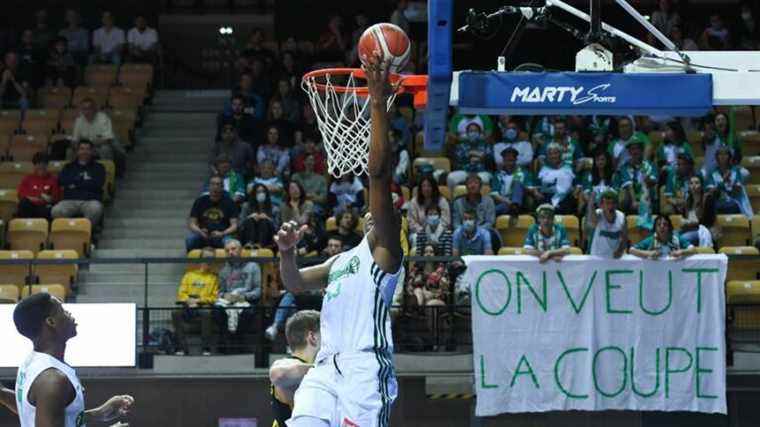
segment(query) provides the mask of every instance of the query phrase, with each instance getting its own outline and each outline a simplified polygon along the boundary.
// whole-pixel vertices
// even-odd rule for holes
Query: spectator
[[[613,140],[609,147],[609,151],[613,159],[615,165],[618,167],[629,161],[629,156],[627,148],[627,144],[632,140],[636,140],[642,143],[647,148],[650,144],[649,138],[641,132],[635,132],[633,122],[630,117],[619,117],[617,125],[617,138]]]
[[[275,175],[275,171],[274,166],[270,160],[266,160],[260,164],[260,176],[256,177],[249,185],[256,184],[261,184],[267,187],[270,196],[273,204],[280,208],[282,204],[285,193],[285,190],[283,182],[279,176]]]
[[[657,172],[655,168],[650,162],[643,159],[644,144],[636,138],[627,143],[627,149],[630,160],[617,168],[615,181],[615,188],[619,188],[623,193],[623,211],[628,214],[639,214],[639,221],[637,225],[641,228],[651,229],[651,221],[652,205],[656,197]]]
[[[455,114],[451,119],[449,123],[449,133],[453,136],[459,139],[467,139],[469,126],[474,123],[481,129],[485,139],[489,138],[492,136],[494,129],[494,124],[490,117],[486,115],[469,115]]]
[[[343,60],[344,53],[350,49],[344,36],[343,31],[343,23],[342,18],[338,15],[332,15],[329,18],[326,30],[320,35],[317,44],[317,50],[319,53],[319,60],[323,62],[338,62]]]
[[[731,35],[728,28],[725,27],[722,19],[719,14],[711,14],[709,21],[709,25],[703,32],[701,38],[701,44],[704,50],[728,50],[731,46]]]
[[[670,0],[659,0],[659,8],[653,12],[651,16],[651,23],[664,34],[667,34],[671,32],[673,27],[679,25],[681,20],[677,12],[671,8]]]
[[[147,26],[147,22],[144,15],[138,14],[135,19],[135,27],[129,30],[127,34],[127,40],[129,47],[129,56],[131,62],[141,62],[152,63],[156,62],[158,52],[159,42],[158,34],[156,30]]]
[[[407,213],[407,217],[411,242],[415,245],[416,239],[416,234],[423,232],[428,225],[427,214],[428,210],[434,207],[438,207],[440,227],[447,230],[451,230],[451,212],[449,202],[440,193],[436,182],[431,175],[424,175],[422,178],[418,187],[416,196],[410,201]]]
[[[359,221],[358,217],[350,210],[346,210],[337,217],[337,230],[329,231],[327,234],[328,239],[333,238],[340,239],[343,244],[344,250],[348,250],[358,245],[362,241],[362,236],[356,231],[358,227]]]
[[[35,16],[36,24],[34,30],[34,45],[36,49],[41,50],[47,49],[51,41],[55,38],[55,34],[48,24],[48,14],[46,9],[41,9],[36,12]]]
[[[487,229],[477,224],[477,213],[475,209],[471,208],[467,208],[462,214],[462,221],[460,225],[456,227],[452,239],[452,255],[456,257],[470,255],[493,255],[491,234]]]
[[[73,141],[77,143],[84,139],[91,141],[94,144],[95,152],[98,158],[103,159],[114,160],[117,170],[117,174],[121,175],[124,171],[126,160],[126,152],[114,135],[111,120],[106,113],[99,111],[94,99],[86,98],[80,103],[80,113],[75,122],[72,137]]]
[[[493,200],[490,196],[481,194],[482,187],[482,183],[479,176],[475,174],[471,174],[467,179],[466,184],[466,194],[456,199],[453,203],[453,224],[456,229],[464,222],[464,212],[471,210],[476,212],[476,216],[477,225],[486,229],[491,230],[495,227],[495,206]]]
[[[266,111],[266,106],[271,96],[272,88],[272,76],[268,71],[264,62],[261,59],[255,58],[251,60],[250,75],[250,90],[261,96],[262,100],[261,119],[264,119]],[[259,113],[253,113],[257,115]]]
[[[2,77],[0,81],[0,99],[2,102],[2,108],[7,109],[20,109],[23,111],[29,107],[29,96],[32,89],[30,82],[26,76],[19,74],[18,61],[18,55],[14,52],[7,52],[4,57],[4,68],[2,71]]]
[[[66,39],[62,37],[57,37],[51,44],[51,48],[48,53],[46,64],[45,81],[47,86],[69,87],[73,87],[77,85],[77,70],[75,61],[72,55],[66,51],[67,47],[67,43]]]
[[[538,223],[531,226],[526,235],[524,246],[527,254],[539,257],[539,262],[543,263],[552,259],[559,261],[566,255],[570,253],[570,245],[565,227],[561,224],[555,224],[554,218],[555,208],[550,204],[542,204],[536,210]]]
[[[402,134],[399,130],[393,129],[388,129],[388,139],[387,143],[393,147],[393,151],[392,155],[394,160],[393,169],[393,183],[396,185],[404,185],[407,183],[410,166],[410,156],[405,143],[402,138]]]
[[[94,148],[92,142],[82,139],[77,146],[76,159],[66,164],[58,175],[58,183],[63,190],[63,199],[52,208],[51,213],[54,218],[62,218],[85,217],[90,220],[94,229],[99,226],[103,211],[102,199],[106,173],[104,166],[93,159]]]
[[[267,131],[266,143],[259,146],[256,153],[256,158],[259,165],[263,165],[267,161],[271,162],[275,168],[276,174],[281,175],[289,175],[290,157],[289,151],[282,145],[280,138],[280,129],[276,126],[268,126]]]
[[[571,168],[562,162],[561,153],[562,150],[559,144],[553,143],[546,148],[546,159],[545,164],[541,167],[537,176],[536,184],[539,188],[534,188],[531,192],[538,203],[549,203],[561,214],[574,214],[576,209],[576,201],[572,193],[573,184],[575,176]]]
[[[294,139],[295,127],[293,123],[287,120],[282,102],[279,99],[273,98],[269,104],[269,108],[267,112],[268,128],[275,127],[279,130],[279,145],[285,148],[292,148],[294,145]]]
[[[680,154],[686,154],[690,157],[694,156],[690,145],[687,140],[686,134],[680,122],[676,121],[667,122],[664,140],[660,145],[657,151],[656,158],[657,165],[660,170],[665,173],[672,169],[672,165],[675,165],[677,159]]]
[[[445,263],[441,262],[426,261],[413,263],[407,282],[406,291],[408,295],[412,296],[420,312],[424,312],[424,307],[441,306],[445,306],[446,295],[449,289],[449,281]],[[427,257],[431,257],[435,256],[435,251],[432,245],[425,246],[423,255]],[[433,331],[433,316],[430,317],[431,322],[428,326],[429,330]]]
[[[227,156],[231,159],[233,169],[243,177],[247,177],[251,168],[255,161],[254,152],[250,145],[241,141],[238,137],[237,130],[232,122],[224,122],[222,126],[221,138],[218,142],[214,142],[211,147],[209,154],[209,163],[211,166],[218,156],[223,154]]]
[[[124,31],[120,28],[115,26],[111,12],[105,11],[102,15],[102,26],[93,32],[93,47],[95,55],[95,60],[98,62],[120,65],[122,60],[122,51],[126,40]]]
[[[202,344],[202,355],[211,356],[211,344],[213,333],[213,321],[211,308],[216,303],[219,292],[219,280],[217,276],[210,268],[208,262],[202,262],[198,268],[185,272],[177,293],[177,304],[181,305],[184,309],[172,311],[172,321],[178,345],[178,350],[175,354],[182,357],[189,352],[185,335],[187,327],[200,328]],[[214,258],[214,249],[204,248],[201,255],[202,258]]]
[[[301,76],[304,74],[301,66],[296,59],[296,49],[289,50],[288,46],[289,42],[295,44],[295,39],[291,37],[285,43],[281,55],[281,65],[280,76],[288,81],[292,87],[297,87],[301,80]]]
[[[654,235],[646,238],[630,248],[629,253],[638,257],[653,260],[669,256],[676,259],[688,256],[695,253],[694,246],[674,233],[672,224],[669,217],[662,215],[655,217],[654,226]]]
[[[439,255],[443,256],[447,256],[451,255],[452,249],[452,236],[451,231],[447,227],[443,225],[440,207],[435,205],[431,205],[426,209],[425,216],[425,225],[421,230],[410,238],[411,243],[416,249],[417,254],[421,253],[426,246],[432,246]]]
[[[223,180],[223,189],[226,195],[232,199],[238,205],[242,203],[246,196],[246,187],[244,178],[242,176],[232,169],[231,159],[225,154],[220,154],[216,159],[214,167],[214,174],[220,176]],[[209,194],[209,182],[207,182],[202,194],[205,195]]]
[[[683,31],[680,25],[673,25],[670,32],[670,39],[675,45],[679,50],[692,51],[699,50],[699,47],[693,39],[688,37],[684,37]]]
[[[292,168],[295,173],[301,172],[305,171],[305,158],[310,155],[313,156],[313,167],[312,172],[319,175],[326,175],[326,160],[324,154],[317,143],[315,134],[311,133],[305,133],[304,138],[303,151],[294,157]]]
[[[255,320],[254,313],[254,308],[260,299],[262,290],[261,283],[261,270],[258,264],[254,262],[246,262],[241,260],[242,244],[236,239],[228,239],[225,244],[225,250],[227,257],[226,263],[219,272],[219,291],[216,306],[220,309],[213,311],[217,327],[221,331],[222,341],[228,353],[234,346],[233,342],[238,341],[241,345],[245,334],[251,331]]]
[[[43,48],[38,47],[34,42],[35,36],[32,30],[27,29],[22,33],[20,46],[18,48],[18,69],[13,71],[17,72],[16,76],[19,81],[27,85],[29,91],[36,89],[40,86],[42,81],[46,54],[48,47],[47,45]]]
[[[530,174],[517,164],[519,153],[515,148],[507,147],[501,153],[502,161],[500,170],[496,172],[491,182],[491,195],[495,204],[495,215],[510,215],[514,216],[519,214],[523,206],[525,189],[530,183]]]
[[[51,217],[51,208],[61,199],[61,193],[57,178],[55,175],[49,173],[47,168],[48,164],[48,158],[46,154],[42,152],[38,152],[33,157],[34,172],[32,174],[25,176],[19,185],[17,190],[19,202],[18,206],[17,217],[22,218],[45,218],[49,220]]]
[[[238,209],[234,202],[223,190],[223,178],[217,174],[209,179],[208,194],[200,196],[193,204],[190,214],[188,225],[191,234],[186,238],[186,248],[188,252],[192,250],[209,246],[216,248],[222,248],[226,239],[235,235],[238,229]]]
[[[493,156],[496,167],[501,168],[503,160],[503,153],[506,148],[513,148],[518,152],[517,163],[518,167],[529,168],[532,166],[533,158],[533,148],[530,142],[526,140],[520,140],[520,130],[516,120],[506,115],[501,115],[498,124],[501,136],[500,142],[493,145]]]
[[[450,155],[453,160],[452,171],[448,174],[447,184],[453,194],[454,187],[464,182],[470,173],[477,173],[482,181],[490,182],[492,175],[488,172],[486,163],[488,155],[491,150],[485,139],[482,129],[477,123],[470,123],[467,127],[467,137],[453,147],[453,151]]]
[[[556,144],[560,151],[560,157],[563,165],[569,167],[572,171],[576,171],[576,162],[583,155],[579,143],[567,131],[567,123],[563,120],[555,120],[553,127],[553,134],[551,140],[546,140],[538,147],[537,157],[542,164],[546,162],[548,147],[552,144]]]
[[[326,236],[324,228],[324,220],[316,215],[311,215],[308,220],[308,225],[304,230],[303,236],[297,245],[297,256],[318,256],[320,251],[325,247],[326,241],[325,243]]]
[[[279,207],[273,204],[270,195],[269,191],[265,185],[261,184],[249,185],[249,201],[244,204],[241,212],[240,221],[241,225],[240,232],[240,239],[245,246],[251,248],[266,248],[274,250],[276,246],[274,242],[273,237],[279,224]]]
[[[738,137],[735,133],[735,129],[730,125],[728,116],[722,112],[715,115],[713,124],[706,124],[703,137],[704,161],[702,170],[703,176],[708,176],[717,166],[716,162],[718,149],[725,146],[730,148],[732,158],[736,159],[740,152],[739,148],[740,146]]]
[[[312,202],[306,198],[306,193],[303,186],[296,181],[291,181],[288,185],[288,189],[281,211],[281,218],[283,222],[294,222],[300,226],[309,223],[310,217],[314,215],[314,206]]]
[[[277,94],[275,98],[281,105],[283,113],[282,118],[292,123],[297,123],[300,119],[300,115],[302,108],[297,96],[293,92],[290,82],[284,78],[280,78],[277,83]]]
[[[253,76],[247,72],[241,74],[239,85],[234,94],[238,96],[242,96],[245,102],[246,109],[249,109],[248,114],[252,115],[257,121],[263,121],[266,114],[266,104],[263,95],[254,90],[253,85]]]
[[[304,169],[294,174],[291,178],[303,187],[306,194],[306,198],[314,203],[316,209],[321,211],[326,207],[327,197],[327,182],[323,173],[316,172],[315,168],[317,163],[315,154],[306,152],[303,162]]]
[[[365,205],[364,190],[364,186],[358,177],[348,172],[336,180],[332,182],[329,188],[328,199],[328,203],[333,212],[340,212],[346,210],[354,210],[358,212],[362,211]]]
[[[616,191],[610,189],[601,194],[601,199],[600,208],[597,209],[594,202],[588,203],[587,212],[589,224],[592,231],[589,246],[589,255],[596,256],[607,258],[620,258],[625,252],[628,240],[626,219],[624,214],[617,209],[618,195]]]
[[[234,94],[230,102],[231,110],[220,113],[217,118],[217,128],[216,141],[221,141],[223,130],[225,124],[232,124],[237,131],[239,138],[253,147],[257,147],[260,142],[260,137],[262,130],[262,123],[246,111],[246,102],[244,97],[239,94]]]
[[[90,44],[90,35],[88,30],[80,26],[80,18],[78,13],[73,9],[68,9],[65,14],[66,27],[59,31],[59,36],[64,37],[67,41],[68,51],[74,58],[76,63],[81,67],[87,66]]]
[[[396,7],[390,17],[390,22],[395,25],[401,28],[406,34],[410,34],[410,25],[408,19],[406,18],[405,11],[408,5],[407,0],[398,0],[396,3]]]
[[[689,192],[690,182],[691,178],[695,175],[694,168],[694,162],[691,156],[686,153],[678,154],[675,168],[668,168],[663,193],[666,200],[661,213],[667,215],[683,210]]]
[[[683,219],[681,226],[681,237],[694,246],[711,247],[713,246],[712,230],[715,226],[716,214],[715,215],[714,197],[709,193],[705,191],[702,175],[697,174],[690,177],[688,181],[688,190],[686,193],[684,203],[679,205],[675,213],[682,215]]]
[[[579,198],[582,203],[586,204],[590,203],[594,205],[600,201],[602,193],[613,188],[613,166],[611,157],[608,151],[601,146],[595,153],[591,171],[584,171],[579,178],[576,187],[579,191]]]
[[[260,28],[253,28],[249,34],[245,44],[242,48],[241,56],[249,61],[249,62],[255,59],[259,60],[266,64],[267,67],[271,66],[274,59],[274,54],[264,45],[265,37],[264,31]]]
[[[716,154],[717,166],[711,173],[707,175],[707,191],[715,197],[715,210],[717,214],[743,214],[749,218],[753,217],[752,207],[749,201],[745,188],[745,183],[749,177],[749,172],[745,169],[739,166],[732,164],[732,153],[729,147],[723,146],[718,149]]]
[[[753,9],[750,2],[744,2],[741,6],[740,19],[737,25],[737,44],[739,49],[746,50],[757,50],[760,40],[760,23],[757,18],[757,9]]]

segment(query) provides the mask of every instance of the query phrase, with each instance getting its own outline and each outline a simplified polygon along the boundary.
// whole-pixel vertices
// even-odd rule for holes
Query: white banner
[[[725,330],[724,284],[728,259],[723,255],[697,255],[683,260],[648,261],[628,256],[616,261],[586,256],[568,256],[560,262],[539,263],[534,256],[464,256],[467,267],[465,278],[471,289],[474,369],[477,398],[476,416],[489,416],[506,413],[564,410],[636,410],[689,411],[726,413]]]

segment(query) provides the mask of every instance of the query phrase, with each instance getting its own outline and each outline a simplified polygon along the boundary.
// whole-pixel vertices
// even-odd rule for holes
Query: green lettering
[[[601,394],[606,397],[611,398],[616,396],[623,392],[627,384],[627,361],[625,352],[617,346],[608,346],[599,349],[594,355],[592,363],[592,373],[595,389]],[[610,350],[614,351],[622,355],[623,363],[622,371],[623,375],[623,380],[619,388],[615,392],[608,393],[601,389],[598,383],[597,376],[597,359],[601,353]]]
[[[554,375],[555,383],[559,390],[569,398],[578,399],[587,399],[589,394],[577,395],[579,394],[574,394],[569,391],[565,389],[561,382],[559,374],[559,366],[563,358],[568,355],[572,353],[579,352],[589,352],[588,348],[572,348],[563,352],[557,359],[555,363],[554,370]]]
[[[485,365],[485,360],[483,355],[480,355],[480,370],[481,388],[485,389],[494,388],[498,388],[498,385],[494,384],[487,384],[485,378],[486,377],[485,370],[486,372]]]
[[[618,274],[631,274],[634,272],[631,270],[609,270],[605,272],[605,280],[606,302],[606,306],[608,314],[630,314],[633,312],[630,310],[620,310],[612,308],[611,299],[611,289],[621,288],[622,286],[615,284],[611,283],[611,276]]]
[[[576,304],[567,286],[563,276],[560,270],[557,270],[557,275],[562,287],[576,314],[580,313],[584,306],[590,291],[593,286],[595,279],[597,275],[597,271],[595,270],[588,283],[584,293],[580,302],[580,306],[576,305]]]
[[[670,374],[675,373],[682,373],[688,371],[691,367],[693,362],[693,358],[690,352],[684,348],[676,347],[666,347],[665,374],[665,397],[669,399],[670,383]],[[686,367],[677,369],[675,370],[671,370],[670,355],[672,351],[673,353],[680,352],[685,353],[688,357],[688,364]]]
[[[634,347],[630,347],[630,358],[631,362],[630,367],[630,373],[632,389],[635,394],[642,397],[650,397],[657,393],[659,389],[659,375],[660,353],[660,347],[656,348],[656,355],[655,378],[655,385],[652,391],[647,393],[641,392],[637,389],[635,381],[636,376],[635,373],[635,358]]]
[[[668,271],[668,300],[667,304],[664,308],[659,311],[651,311],[646,308],[644,302],[644,292],[643,275],[643,271],[640,271],[639,274],[640,278],[639,283],[639,301],[640,307],[644,313],[654,316],[657,316],[662,314],[669,309],[672,303],[672,288],[673,282],[672,271]]]
[[[524,283],[527,287],[527,288],[536,300],[545,313],[547,309],[547,285],[546,272],[541,273],[543,278],[542,283],[542,291],[543,299],[539,296],[522,272],[517,272],[516,276],[517,286],[517,310],[518,314],[522,314],[522,294],[521,290],[522,288],[521,284]]]
[[[700,362],[700,351],[718,351],[718,348],[714,347],[696,347],[696,394],[698,398],[715,399],[719,396],[713,395],[701,394],[700,387],[701,387],[700,374],[703,373],[712,373],[714,369],[702,369]]]
[[[682,269],[683,273],[697,273],[697,313],[701,313],[701,305],[702,273],[718,273],[720,269],[714,268],[686,268]]]
[[[495,269],[491,269],[483,272],[477,279],[475,289],[475,298],[478,305],[483,312],[490,315],[495,316],[501,315],[507,308],[510,302],[512,294],[511,283],[506,274],[500,270]],[[483,303],[480,296],[480,288],[481,282],[485,276],[493,273],[502,276],[504,279],[508,293],[507,294],[507,299],[500,309],[491,312]]]
[[[540,389],[537,379],[532,368],[525,355],[522,355],[516,369],[511,381],[510,387],[513,387],[515,383],[518,376],[523,375],[529,374],[534,384],[535,388]],[[524,362],[525,366],[526,364],[527,370],[525,371],[521,371],[521,368]]]

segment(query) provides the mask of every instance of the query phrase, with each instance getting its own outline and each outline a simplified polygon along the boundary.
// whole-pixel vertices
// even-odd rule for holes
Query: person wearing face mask
[[[491,182],[491,197],[494,199],[496,215],[518,215],[523,205],[523,198],[526,186],[530,180],[530,174],[517,164],[518,153],[516,149],[509,147],[502,151],[502,165],[500,169],[494,176]]]
[[[538,221],[530,227],[526,235],[524,246],[527,254],[539,257],[539,262],[543,263],[552,259],[559,261],[566,255],[570,253],[570,244],[565,227],[561,224],[555,224],[554,218],[555,208],[549,204],[542,204],[536,210]]]
[[[447,256],[451,255],[452,249],[452,238],[451,231],[443,224],[440,207],[432,205],[425,210],[425,223],[423,229],[412,236],[410,240],[416,249],[416,253],[420,254],[427,245],[432,246],[436,252],[442,256]]]
[[[276,245],[274,243],[273,236],[279,223],[279,207],[273,204],[267,186],[254,183],[248,187],[249,200],[242,207],[239,222],[241,224],[239,236],[241,243],[248,248],[267,248],[274,249]]]
[[[285,193],[285,187],[281,178],[276,175],[273,163],[269,160],[266,160],[259,164],[260,175],[256,177],[253,181],[249,183],[249,187],[259,184],[263,185],[267,188],[272,204],[281,209]]]
[[[486,115],[471,115],[455,114],[451,119],[449,123],[449,134],[458,138],[458,139],[462,139],[466,138],[469,126],[472,124],[476,124],[482,130],[486,138],[490,137],[494,131],[494,124],[490,117]]]
[[[463,215],[463,220],[460,226],[456,228],[452,237],[452,256],[456,257],[470,255],[493,255],[491,235],[487,229],[477,225],[477,212],[472,209],[467,209]]]
[[[620,258],[625,252],[628,240],[625,215],[617,209],[618,195],[616,191],[610,189],[602,193],[600,206],[598,209],[594,207],[594,203],[588,203],[587,215],[588,225],[591,230],[591,236],[589,244],[590,249],[589,254],[593,256],[598,256],[606,258]]]
[[[519,167],[530,167],[533,160],[533,148],[529,141],[520,139],[520,129],[517,122],[507,116],[501,116],[499,120],[499,129],[501,132],[501,139],[493,147],[493,159],[497,169],[501,168],[503,161],[502,153],[508,148],[512,148],[517,151],[518,155],[516,160]]]
[[[484,138],[481,127],[475,123],[470,123],[467,127],[466,137],[458,142],[453,148],[453,151],[449,157],[452,161],[452,170],[447,177],[447,184],[453,194],[454,187],[464,182],[469,174],[475,173],[479,175],[482,181],[487,182],[491,180],[492,175],[487,169],[487,157],[491,150],[489,145]]]

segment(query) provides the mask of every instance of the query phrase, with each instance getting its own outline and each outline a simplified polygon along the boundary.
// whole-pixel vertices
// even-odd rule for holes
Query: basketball
[[[372,26],[365,30],[360,39],[358,45],[358,51],[360,60],[364,63],[364,58],[372,56],[375,51],[381,52],[385,60],[391,59],[390,72],[397,73],[405,67],[409,59],[411,47],[410,41],[406,33],[399,27],[393,24],[387,23],[380,23]]]

